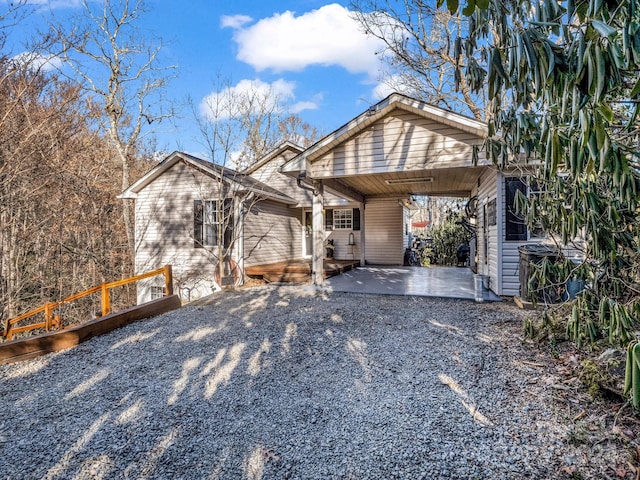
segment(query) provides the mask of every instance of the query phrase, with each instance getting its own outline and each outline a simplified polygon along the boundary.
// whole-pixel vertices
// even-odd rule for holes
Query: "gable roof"
[[[301,153],[305,150],[303,148],[291,142],[286,141],[270,152],[268,153],[252,165],[243,171],[244,174],[250,175],[263,166],[279,156],[286,151],[291,150],[296,155]]]
[[[166,157],[157,165],[130,186],[116,198],[123,199],[135,199],[140,191],[176,164],[182,161],[187,165],[198,170],[206,175],[216,179],[222,178],[230,183],[236,184],[239,190],[248,191],[263,197],[269,198],[286,204],[295,205],[298,201],[244,173],[240,173],[230,168],[224,167],[188,154],[183,152],[176,151]]]
[[[485,123],[460,114],[443,109],[399,93],[392,93],[378,103],[372,106],[364,112],[322,139],[282,166],[281,172],[292,174],[308,170],[308,163],[321,156],[342,143],[355,136],[396,109],[404,110],[472,134],[482,138],[487,137],[487,127]]]

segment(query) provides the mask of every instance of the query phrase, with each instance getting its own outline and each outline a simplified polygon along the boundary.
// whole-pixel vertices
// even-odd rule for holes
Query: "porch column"
[[[241,276],[241,284],[244,285],[244,264],[245,260],[244,245],[244,217],[243,213],[244,209],[244,201],[235,201],[235,207],[234,216],[236,224],[236,229],[232,234],[233,239],[232,244],[235,244],[235,260]]]
[[[322,286],[324,282],[323,273],[323,262],[325,254],[324,239],[324,221],[323,202],[324,204],[323,186],[321,181],[314,180],[313,185],[314,189],[312,209],[313,248],[312,265],[312,284]]]
[[[364,202],[359,204],[360,214],[360,265],[363,266],[365,265],[365,210],[365,206]]]

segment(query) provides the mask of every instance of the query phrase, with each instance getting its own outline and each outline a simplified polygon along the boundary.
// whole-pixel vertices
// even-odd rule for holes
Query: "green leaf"
[[[605,91],[607,76],[606,68],[606,64],[603,52],[598,44],[596,44],[595,49],[596,82],[595,97],[596,101],[599,101]]]
[[[626,127],[625,127],[627,131],[632,131],[635,126],[636,120],[640,111],[640,103],[635,103],[632,110],[632,115],[631,115]]]
[[[640,77],[639,77],[629,95],[629,96],[633,98],[639,95],[640,93]]]
[[[462,14],[468,17],[472,15],[475,11],[475,0],[468,0],[467,6],[462,10]]]
[[[614,119],[614,113],[610,105],[606,104],[600,104],[596,109],[599,114],[610,123],[612,123]]]
[[[601,21],[597,20],[591,20],[591,24],[598,32],[601,36],[606,37],[611,37],[617,33],[617,29]]]
[[[448,10],[453,14],[458,10],[459,2],[458,0],[446,0]]]
[[[475,2],[477,7],[482,10],[487,10],[489,6],[489,0],[476,0],[476,2]]]
[[[505,81],[507,81],[507,77],[503,67],[500,51],[495,47],[492,52],[492,64],[500,78]]]

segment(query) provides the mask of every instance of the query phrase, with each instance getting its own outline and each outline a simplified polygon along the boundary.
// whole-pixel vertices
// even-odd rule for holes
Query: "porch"
[[[325,287],[335,292],[399,295],[407,295],[474,300],[475,296],[474,274],[469,268],[449,267],[413,267],[365,266],[342,274],[325,281]],[[490,291],[484,291],[484,301],[501,301],[501,298]]]
[[[311,260],[300,259],[274,263],[257,265],[245,267],[245,274],[251,277],[257,278],[261,278],[269,282],[309,282],[311,279],[312,268],[311,267]],[[360,265],[360,260],[348,260],[324,259],[323,264],[323,277],[327,278],[335,276],[347,271],[351,270]]]

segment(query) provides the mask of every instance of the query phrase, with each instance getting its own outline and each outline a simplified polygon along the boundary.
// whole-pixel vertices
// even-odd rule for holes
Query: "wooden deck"
[[[311,260],[293,260],[281,262],[251,266],[245,268],[246,275],[256,278],[261,278],[269,282],[309,282],[311,279]],[[333,260],[324,259],[323,272],[324,278],[328,278],[352,269],[360,265],[360,262],[356,260]]]

